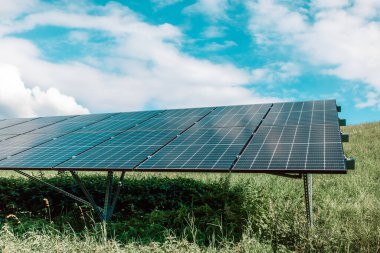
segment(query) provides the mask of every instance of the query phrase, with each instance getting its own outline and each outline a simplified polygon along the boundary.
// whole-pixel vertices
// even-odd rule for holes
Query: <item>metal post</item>
[[[313,227],[313,220],[312,201],[312,174],[303,174],[304,187],[304,191],[305,201],[306,211],[309,228]]]
[[[104,207],[104,214],[103,212],[104,220],[107,221],[108,221],[112,215],[111,210],[111,201],[113,177],[113,171],[108,171],[107,180],[106,190],[105,194]]]
[[[100,220],[104,221],[105,219],[104,215],[98,207],[90,194],[85,187],[81,181],[79,177],[76,173],[75,171],[70,171],[74,179],[79,186],[83,193],[89,201],[97,214],[99,216]]]
[[[115,193],[113,198],[112,203],[110,207],[109,213],[109,217],[111,217],[114,211],[114,207],[115,208],[118,197],[119,196],[122,185],[122,181],[124,180],[125,174],[127,172],[123,171],[122,171],[119,181],[116,187]]]

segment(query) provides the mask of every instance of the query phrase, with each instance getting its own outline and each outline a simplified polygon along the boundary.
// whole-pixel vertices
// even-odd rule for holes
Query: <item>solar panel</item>
[[[346,167],[335,100],[320,100],[316,101],[291,102],[268,104],[246,105],[136,112],[37,118],[31,119],[13,119],[0,121],[0,168],[6,169],[17,168],[29,169],[37,168],[76,169],[162,171],[214,171],[287,173],[292,172],[321,172],[338,173],[345,172]]]

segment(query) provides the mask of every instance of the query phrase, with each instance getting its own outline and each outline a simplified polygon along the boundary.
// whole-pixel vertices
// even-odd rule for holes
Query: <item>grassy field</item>
[[[70,221],[71,212],[63,219],[58,216],[52,218],[42,211],[30,211],[29,216],[13,207],[18,218],[10,217],[0,219],[0,252],[7,252],[380,252],[380,123],[345,127],[344,131],[350,133],[350,143],[344,145],[345,153],[356,158],[356,169],[345,175],[313,175],[314,227],[310,232],[306,228],[306,221],[303,197],[303,184],[301,180],[291,179],[267,175],[257,175],[181,174],[132,174],[128,176],[123,201],[126,205],[116,213],[115,222],[107,226],[107,237],[101,226],[90,221],[84,221],[84,228],[79,229],[74,226],[78,221]],[[17,185],[16,181],[6,181],[15,174],[3,172],[3,184]],[[143,202],[158,206],[145,210],[138,206]],[[134,199],[130,192],[136,192],[136,196],[152,196],[153,199]],[[183,204],[178,206],[170,202],[178,197]],[[9,206],[3,206],[3,216],[9,215]],[[11,194],[15,199],[19,196],[16,189]],[[52,208],[52,213],[67,212]],[[178,195],[168,195],[174,188]],[[47,176],[55,179],[55,174],[51,173]],[[153,184],[159,188],[149,188]],[[27,199],[25,209],[29,206]],[[22,202],[13,204],[21,206]],[[186,196],[191,196],[190,201]]]

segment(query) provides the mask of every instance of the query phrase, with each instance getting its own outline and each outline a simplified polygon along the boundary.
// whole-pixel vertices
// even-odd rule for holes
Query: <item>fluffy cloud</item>
[[[380,13],[380,2],[371,0],[365,1],[357,1],[350,4],[344,0],[328,1],[321,0],[312,2],[312,8],[306,10],[302,7],[294,8],[276,2],[272,0],[265,1],[261,0],[255,3],[248,4],[251,13],[250,30],[257,43],[264,45],[273,45],[291,47],[311,63],[324,68],[324,73],[337,76],[343,79],[364,82],[378,92],[380,91],[380,73],[378,69],[380,58],[380,22],[378,18]]]
[[[253,70],[252,73],[252,81],[256,83],[266,83],[283,82],[291,80],[295,78],[300,75],[300,69],[298,65],[294,63],[290,62],[277,62],[266,65],[262,68],[258,68]]]
[[[0,61],[17,66],[27,87],[37,86],[46,91],[53,88],[76,98],[84,106],[94,111],[117,111],[141,109],[148,105],[158,107],[209,106],[207,105],[265,102],[277,100],[274,98],[261,96],[253,90],[244,87],[250,80],[250,73],[229,64],[218,64],[205,60],[201,60],[181,52],[182,34],[178,28],[170,24],[152,25],[144,22],[127,7],[112,3],[104,6],[80,5],[72,5],[61,7],[47,6],[17,19],[11,19],[6,22],[0,22]],[[101,57],[96,50],[89,52],[83,57],[68,61],[54,62],[46,60],[43,49],[25,39],[11,37],[11,34],[31,31],[43,26],[63,27],[74,30],[67,35],[68,42],[86,47],[91,39],[91,32],[103,33],[109,39],[101,47]]]
[[[368,92],[366,96],[366,101],[359,101],[356,105],[357,108],[364,108],[377,106],[379,110],[380,108],[380,93],[372,92]]]
[[[213,20],[223,19],[227,18],[226,11],[229,5],[229,1],[227,0],[198,0],[197,2],[192,5],[188,6],[184,11],[186,13],[198,13],[203,14],[207,16]]]
[[[40,87],[26,88],[21,79],[19,72],[15,66],[0,63],[0,117],[30,117],[40,115],[50,115],[85,114],[90,112],[87,109],[80,105],[78,105],[74,98],[63,94],[58,90],[54,88],[50,88],[44,92]]]
[[[151,0],[151,2],[155,4],[158,8],[162,8],[167,6],[175,4],[179,2],[181,2],[184,0]]]
[[[1,4],[0,13],[0,17],[1,19],[12,18],[16,17],[21,13],[27,10],[36,6],[38,2],[37,0],[13,0],[11,1],[3,1]]]

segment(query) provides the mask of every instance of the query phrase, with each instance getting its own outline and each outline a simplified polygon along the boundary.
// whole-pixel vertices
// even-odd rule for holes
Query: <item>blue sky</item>
[[[91,1],[59,1],[15,0],[3,2],[0,11],[0,117],[36,116],[172,108],[335,98],[344,111],[340,114],[351,124],[380,120],[380,1],[326,0],[307,1],[243,0],[209,0]]]

